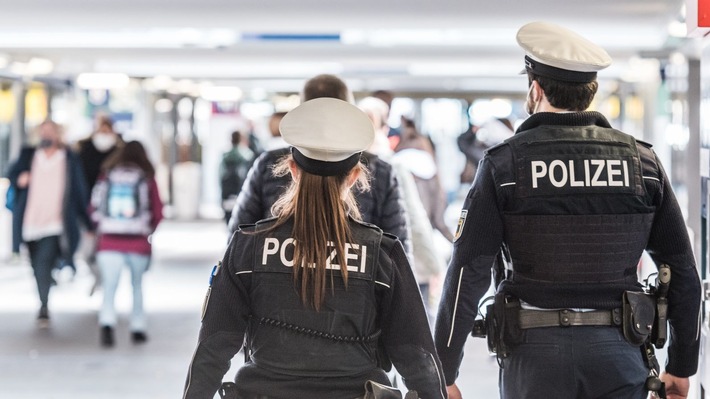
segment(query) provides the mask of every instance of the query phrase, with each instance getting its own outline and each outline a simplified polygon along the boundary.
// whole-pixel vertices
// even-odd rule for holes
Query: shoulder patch
[[[468,212],[468,210],[464,208],[461,212],[461,214],[457,224],[457,226],[454,238],[454,242],[458,241],[462,234],[463,229],[465,224]]]

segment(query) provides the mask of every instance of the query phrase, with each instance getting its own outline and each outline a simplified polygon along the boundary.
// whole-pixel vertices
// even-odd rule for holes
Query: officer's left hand
[[[673,375],[669,374],[664,371],[661,373],[660,378],[665,384],[666,394],[666,399],[687,399],[689,388],[689,378],[685,378],[677,377]]]
[[[451,384],[453,385],[447,386],[447,395],[449,399],[462,399],[462,395],[459,389],[456,384]]]

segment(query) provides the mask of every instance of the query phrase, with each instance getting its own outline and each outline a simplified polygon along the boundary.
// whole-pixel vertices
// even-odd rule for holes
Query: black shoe
[[[100,334],[101,340],[101,346],[106,347],[113,347],[114,345],[114,335],[113,328],[109,326],[104,326],[102,327],[101,328]]]
[[[146,342],[147,340],[147,336],[144,332],[138,331],[136,331],[131,333],[131,338],[133,343],[136,344],[141,344]]]
[[[38,326],[41,328],[48,328],[49,326],[49,318],[48,309],[47,305],[42,305],[39,311],[38,318],[37,317],[38,322]]]

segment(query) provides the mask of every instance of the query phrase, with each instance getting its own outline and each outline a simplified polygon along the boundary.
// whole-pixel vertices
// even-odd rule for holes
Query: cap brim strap
[[[528,56],[525,56],[525,67],[527,71],[537,75],[565,82],[578,83],[589,83],[595,81],[597,77],[597,72],[581,72],[568,70],[555,67],[541,63],[532,59]]]
[[[302,170],[308,173],[321,176],[333,176],[342,175],[350,171],[359,162],[361,153],[357,153],[341,161],[335,162],[330,162],[317,160],[307,157],[296,148],[291,146],[291,151],[294,161]]]

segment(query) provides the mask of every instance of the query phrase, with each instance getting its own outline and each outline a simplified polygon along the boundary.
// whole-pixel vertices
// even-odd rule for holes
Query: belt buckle
[[[559,322],[560,326],[564,327],[568,327],[571,325],[571,321],[570,312],[567,308],[558,312],[559,318]]]

